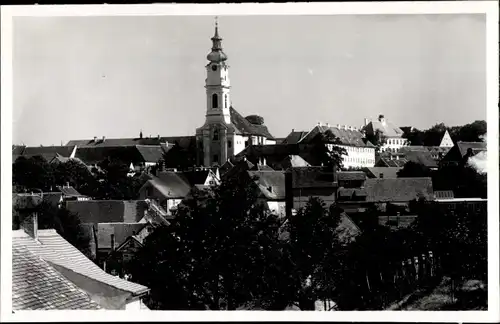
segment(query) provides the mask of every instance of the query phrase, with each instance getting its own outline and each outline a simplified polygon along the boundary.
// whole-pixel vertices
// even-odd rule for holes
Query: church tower
[[[210,52],[207,56],[205,87],[206,91],[206,116],[204,126],[198,129],[196,134],[198,146],[198,163],[206,166],[219,165],[223,165],[232,154],[228,151],[228,145],[231,152],[231,138],[234,133],[231,123],[231,117],[230,108],[231,104],[230,93],[229,67],[226,62],[227,56],[224,52],[222,46],[222,39],[219,34],[217,18],[216,18],[214,35],[211,39],[212,43],[212,47]]]
[[[215,29],[215,35],[211,38],[212,42],[212,47],[211,51],[207,56],[207,60],[210,62],[206,65],[207,77],[205,81],[207,108],[206,116],[209,122],[223,122],[229,125],[230,121],[230,90],[229,67],[226,63],[227,57],[222,48],[222,39],[219,35],[218,28],[218,23],[216,20]]]
[[[222,39],[219,34],[218,23],[216,19],[214,35],[211,39],[212,45],[211,51],[207,56],[205,87],[206,93],[206,108],[204,125],[196,130],[197,154],[197,164],[209,167],[216,165],[223,166],[229,159],[245,149],[249,144],[275,144],[275,140],[269,132],[260,116],[252,115],[245,118],[233,108],[230,95],[231,86],[229,76],[229,67],[226,62],[228,58],[222,48]]]

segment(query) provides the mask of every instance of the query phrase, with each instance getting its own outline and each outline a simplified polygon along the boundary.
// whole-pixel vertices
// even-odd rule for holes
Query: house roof
[[[232,107],[230,107],[230,114],[231,122],[235,127],[238,132],[243,135],[249,135],[262,136],[269,139],[275,139],[270,133],[266,125],[262,125],[252,124],[238,112]]]
[[[310,132],[306,131],[296,131],[292,130],[292,132],[279,144],[296,144],[304,137]]]
[[[400,137],[403,135],[403,131],[398,127],[386,119],[384,123],[377,119],[375,120],[370,121],[366,127],[367,132],[371,132],[375,133],[377,130],[381,132],[384,136],[389,137]]]
[[[107,145],[105,146],[91,146],[77,147],[76,151],[75,156],[81,160],[85,163],[90,164],[95,164],[105,160],[109,158],[117,159],[124,162],[128,164],[133,163],[145,162],[141,154],[136,146],[113,146]]]
[[[159,161],[163,157],[164,149],[159,145],[154,145],[156,146],[150,145],[147,146],[143,145],[136,145],[136,148],[141,156],[143,161],[146,162],[155,163]]]
[[[417,220],[418,216],[414,215],[409,215],[391,216],[387,216],[383,215],[385,216],[378,216],[378,221],[379,225],[386,226],[401,228],[407,228]]]
[[[135,235],[147,225],[147,223],[99,223],[97,226],[97,232],[98,248],[111,249],[111,234],[115,235],[114,236],[115,244],[115,248],[121,245],[126,241],[128,237]]]
[[[90,279],[115,288],[121,291],[130,293],[134,295],[141,295],[149,291],[147,287],[128,281],[119,278],[109,274],[104,271],[63,238],[52,228],[47,230],[38,230],[38,241],[36,241],[21,230],[13,231],[13,243],[22,245],[45,261],[58,267],[66,269]]]
[[[64,157],[70,157],[74,149],[74,145],[68,145],[64,146],[51,146],[29,147],[25,147],[22,153],[23,156],[29,157],[39,155],[44,157],[48,157],[53,158],[58,154]]]
[[[12,247],[12,304],[13,310],[43,310],[100,309],[99,305],[90,299],[89,295],[79,288],[46,262],[14,239]]]
[[[280,164],[281,167],[286,170],[286,169],[296,167],[307,167],[311,166],[308,162],[304,160],[301,156],[297,155],[287,155]]]
[[[353,241],[361,234],[361,230],[351,218],[343,211],[340,216],[340,221],[338,225],[336,230],[339,240],[344,243],[349,243]]]
[[[383,175],[383,178],[397,178],[397,173],[403,168],[399,167],[371,167],[369,168],[365,168],[363,169],[367,175],[368,178],[380,178],[381,174]]]
[[[300,167],[298,168],[293,168],[289,169],[292,179],[292,188],[319,188],[317,187],[332,188],[338,186],[334,181],[334,173],[321,167]]]
[[[258,178],[255,181],[255,182],[262,193],[268,200],[281,200],[285,199],[285,175],[283,171],[247,171],[251,178],[256,177]]]
[[[232,177],[233,176],[242,172],[254,169],[254,164],[249,161],[245,159],[242,159],[242,160],[235,162],[234,166],[224,173],[222,176],[223,179],[227,179]]]
[[[366,174],[362,171],[339,171],[337,175],[339,181],[361,181],[366,179]]]
[[[199,170],[183,171],[181,174],[187,181],[190,186],[199,185],[200,185],[204,184],[207,179],[209,175],[212,171],[207,169],[202,169],[204,170]]]
[[[234,167],[234,164],[230,161],[228,160],[219,168],[221,176],[225,176],[223,175],[225,174]]]
[[[77,197],[84,197],[84,195],[80,194],[74,187],[70,186],[59,186],[57,187],[64,196]]]
[[[308,143],[312,141],[320,133],[324,134],[325,132],[330,131],[334,136],[340,140],[341,145],[357,147],[369,147],[373,148],[375,147],[372,143],[367,140],[362,132],[358,130],[352,130],[335,127],[327,126],[323,126],[317,125],[305,136],[300,140],[300,143]]]
[[[22,155],[22,153],[26,147],[27,146],[21,145],[12,145],[12,154],[15,155]]]
[[[365,189],[367,193],[367,201],[372,202],[407,202],[418,198],[419,195],[423,195],[429,197],[433,197],[433,192],[432,179],[428,177],[424,178],[397,178],[367,179],[365,182]]]
[[[43,194],[43,201],[55,206],[56,206],[62,201],[62,197],[63,193],[61,192],[46,192],[44,193]]]
[[[438,166],[436,162],[432,156],[431,152],[427,151],[410,151],[405,153],[405,159],[412,162],[421,164],[429,168],[437,168]]]
[[[378,166],[382,165],[383,166],[387,167],[400,168],[404,167],[404,165],[409,161],[405,158],[393,159],[391,159],[387,157],[380,157],[378,162],[375,164]]]
[[[148,186],[152,186],[160,192],[166,198],[184,198],[189,192],[192,186],[190,185],[188,181],[181,173],[170,171],[164,171],[158,173],[158,177],[153,176],[143,187]]]
[[[483,142],[464,142],[460,141],[456,143],[457,148],[458,146],[459,151],[463,158],[466,155],[468,150],[471,149],[473,154],[477,154],[479,152],[488,150],[487,149],[487,143]]]
[[[77,214],[82,223],[91,223],[95,224],[100,223],[109,223],[113,222],[118,223],[122,222],[133,223],[140,221],[144,216],[147,205],[145,201],[139,200],[126,201],[118,200],[90,200],[86,201],[66,201],[66,208],[71,212]]]

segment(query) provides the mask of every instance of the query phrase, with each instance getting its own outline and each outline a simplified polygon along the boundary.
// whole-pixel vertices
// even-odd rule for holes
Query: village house
[[[343,148],[347,153],[342,155],[343,168],[351,168],[372,167],[375,163],[375,146],[367,140],[362,132],[355,127],[338,125],[334,128],[328,124],[324,124],[318,123],[310,132],[296,132],[293,130],[283,142],[287,144],[312,144],[318,134],[324,134],[329,131],[333,136],[341,142],[339,144],[329,143],[325,143],[330,150],[334,145]]]
[[[281,217],[285,217],[285,175],[283,171],[246,171],[247,176],[254,181],[258,194],[258,202],[263,203],[269,211]]]
[[[396,126],[386,119],[384,115],[379,115],[378,119],[373,120],[365,119],[365,123],[364,128],[366,135],[371,136],[375,136],[378,132],[385,140],[381,146],[380,149],[381,152],[387,151],[392,152],[396,152],[403,147],[409,144],[407,139],[403,137],[403,132],[400,128]]]
[[[13,146],[12,157],[12,161],[14,162],[21,156],[27,159],[32,157],[37,156],[42,158],[49,163],[56,163],[65,162],[69,159],[75,158],[76,149],[76,145],[68,145],[64,146],[41,146],[37,147],[19,146]]]
[[[431,152],[426,149],[418,149],[413,150],[411,146],[405,146],[407,147],[400,148],[398,152],[385,151],[379,154],[375,166],[378,167],[391,167],[402,168],[408,162],[418,163],[422,165],[430,170],[435,170],[438,168],[438,164],[434,158]]]
[[[157,172],[156,176],[150,176],[150,179],[143,185],[139,191],[139,199],[148,199],[154,201],[165,210],[168,215],[172,215],[173,211],[175,211],[177,207],[187,196],[194,186],[214,186],[220,184],[220,180],[218,175],[218,171],[214,172],[211,168],[201,168],[182,172],[172,171],[161,171]]]
[[[397,173],[403,168],[401,167],[373,167],[371,168],[363,168],[362,171],[366,173],[367,178],[398,178]]]
[[[466,165],[468,160],[472,157],[478,155],[479,153],[486,154],[487,150],[487,143],[483,142],[466,142],[458,141],[448,152],[441,160],[441,165]]]
[[[19,251],[27,250],[32,254],[31,258],[32,262],[37,257],[49,265],[53,270],[44,274],[51,275],[53,281],[55,279],[54,270],[66,279],[58,286],[62,289],[71,289],[77,286],[79,290],[74,290],[70,296],[59,295],[59,304],[52,308],[66,309],[79,308],[77,301],[81,302],[84,308],[98,308],[86,299],[79,292],[84,291],[100,308],[114,310],[147,309],[142,300],[149,292],[149,288],[129,281],[124,280],[106,273],[77,249],[64,239],[54,229],[39,230],[36,209],[42,200],[41,194],[26,195],[22,196],[16,195],[12,202],[17,205],[18,227],[13,230],[12,235],[13,248]],[[49,280],[30,298],[34,308],[41,308],[40,299],[50,300],[51,296],[41,296],[40,292],[49,290]],[[13,291],[24,289],[26,281],[18,280],[18,284],[23,286],[14,287]],[[21,295],[13,295],[14,299],[18,298],[19,304],[22,304]],[[68,304],[64,304],[65,298],[69,298]],[[46,266],[39,261],[40,266]]]
[[[287,217],[292,216],[298,210],[306,205],[310,197],[317,197],[323,200],[327,206],[332,205],[336,200],[336,195],[338,187],[337,173],[322,167],[298,167],[287,170],[285,174],[285,187],[286,213]]]

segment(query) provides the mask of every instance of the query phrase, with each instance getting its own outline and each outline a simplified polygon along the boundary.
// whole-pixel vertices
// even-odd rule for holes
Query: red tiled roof
[[[24,246],[14,240],[12,248],[12,304],[13,310],[66,310],[79,309],[81,310],[100,309],[99,305],[90,299],[89,295],[75,285],[56,270],[41,258],[37,256]]]
[[[147,287],[128,281],[116,277],[105,272],[73,246],[59,235],[56,231],[52,230],[38,230],[38,242],[26,234],[21,230],[13,231],[13,244],[18,244],[22,245],[45,261],[101,283],[112,287],[124,292],[128,292],[135,296],[144,294],[150,290]]]

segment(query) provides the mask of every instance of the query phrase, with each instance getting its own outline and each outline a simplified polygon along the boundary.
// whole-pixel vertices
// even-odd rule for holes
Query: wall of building
[[[125,310],[147,310],[149,309],[144,303],[141,299],[137,299],[139,300],[136,300],[127,304],[125,308]]]
[[[403,146],[407,146],[408,144],[408,140],[404,138],[398,137],[390,137],[386,139],[386,143],[379,149],[382,151],[389,151],[396,152],[400,150]]]
[[[285,216],[286,209],[285,211],[286,204],[285,201],[267,201],[268,209],[274,213],[275,213],[281,217]]]
[[[346,149],[347,154],[342,155],[343,163],[344,168],[352,168],[373,167],[375,164],[375,148],[361,147],[339,145],[337,146]],[[331,150],[334,145],[331,144],[327,146]]]
[[[245,149],[245,142],[248,141],[248,137],[239,135],[233,135],[233,152],[232,150],[233,155],[236,155]]]

